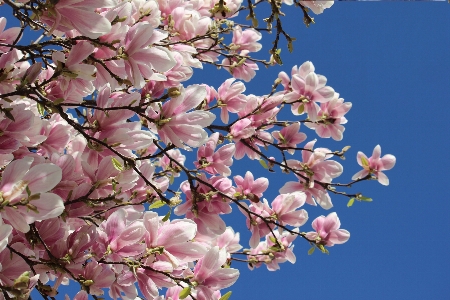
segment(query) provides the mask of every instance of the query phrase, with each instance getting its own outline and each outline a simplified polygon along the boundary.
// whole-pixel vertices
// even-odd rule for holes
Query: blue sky
[[[317,73],[327,76],[329,84],[346,100],[354,104],[347,116],[348,121],[342,142],[319,139],[316,145],[338,151],[348,144],[352,146],[343,163],[344,173],[337,181],[346,183],[360,168],[355,161],[358,150],[370,155],[375,145],[381,144],[383,154],[394,154],[397,158],[395,169],[386,172],[391,184],[385,187],[374,181],[355,185],[350,191],[361,192],[375,200],[371,203],[356,203],[350,208],[346,208],[347,198],[333,196],[334,207],[330,212],[306,205],[311,221],[317,216],[337,211],[343,227],[351,232],[351,238],[346,244],[330,248],[330,256],[317,252],[308,257],[309,245],[298,239],[294,251],[297,257],[297,264],[284,263],[280,271],[270,272],[263,267],[250,272],[245,265],[233,264],[241,270],[241,277],[232,288],[232,299],[257,299],[261,300],[284,299],[448,299],[450,294],[449,275],[450,260],[448,256],[450,223],[449,219],[448,170],[449,129],[450,67],[450,5],[446,1],[438,3],[420,2],[410,3],[388,2],[338,2],[330,9],[315,17],[316,23],[307,28],[303,25],[301,10],[285,7],[284,26],[288,33],[297,38],[292,55],[283,46],[282,57],[285,65],[268,69],[262,68],[252,82],[248,84],[246,93],[262,94],[268,92],[279,71],[290,72],[291,67],[309,60],[314,63]],[[247,169],[270,179],[269,191],[264,196],[271,201],[276,197],[279,188],[294,177],[281,176],[279,171],[273,175],[265,171],[258,162],[245,160],[235,162],[233,173],[243,175]],[[207,68],[194,76],[192,83],[204,82],[217,87],[230,76],[226,71]],[[244,218],[237,210],[225,219],[241,233],[241,245],[248,247],[248,234],[243,226]],[[273,36],[264,36],[264,47],[260,54],[267,59]],[[309,140],[316,138],[314,131],[302,127]],[[301,231],[311,230],[309,221]],[[267,16],[260,12],[259,18]]]
[[[393,170],[386,172],[391,182],[387,188],[375,181],[355,185],[350,191],[361,192],[375,200],[370,203],[356,203],[350,208],[346,208],[347,198],[333,196],[333,210],[337,212],[343,227],[351,232],[351,239],[345,244],[332,247],[328,256],[317,252],[308,257],[309,245],[300,240],[296,240],[295,252],[297,259],[295,266],[285,262],[277,272],[269,272],[263,267],[249,272],[245,266],[240,266],[241,277],[233,287],[232,299],[384,299],[448,299],[450,292],[449,278],[450,262],[448,251],[450,243],[447,237],[450,229],[448,183],[450,122],[448,114],[450,110],[450,5],[446,1],[437,3],[423,2],[408,3],[390,2],[336,2],[334,6],[315,18],[316,23],[307,28],[303,25],[301,12],[290,7],[285,8],[284,26],[289,34],[298,39],[294,44],[294,53],[289,54],[285,47],[282,51],[283,66],[260,70],[254,80],[248,84],[246,93],[265,94],[280,71],[290,72],[291,67],[309,60],[314,63],[317,73],[326,76],[329,84],[346,100],[354,104],[347,116],[348,121],[342,142],[319,139],[316,145],[328,147],[332,150],[339,150],[348,145],[352,146],[343,162],[344,172],[338,181],[347,183],[353,174],[360,169],[356,162],[357,150],[370,155],[375,145],[381,144],[382,154],[395,154],[397,163]],[[286,179],[279,171],[272,176],[259,166],[259,162],[236,161],[234,170],[242,174],[246,168],[270,179],[269,192],[264,195],[272,201]],[[213,68],[200,73],[198,78],[217,87],[228,75],[224,72],[212,83],[209,75]],[[317,216],[330,212],[306,205],[311,221]],[[273,39],[264,35],[264,47],[260,54],[265,57]],[[248,247],[248,235],[240,224],[242,245]],[[243,217],[237,214],[227,219],[236,224],[243,222]],[[314,132],[302,127],[310,140],[316,138]],[[301,230],[308,231],[312,228],[308,222]]]

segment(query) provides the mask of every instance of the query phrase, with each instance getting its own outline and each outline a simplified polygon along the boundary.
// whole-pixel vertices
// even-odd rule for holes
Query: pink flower
[[[145,239],[147,247],[147,252],[157,254],[156,259],[166,261],[172,264],[172,268],[178,268],[181,264],[199,259],[206,253],[206,248],[199,243],[192,240],[196,237],[197,225],[191,220],[185,219],[162,223],[157,213],[153,212],[146,212],[144,215],[144,225],[146,229]]]
[[[48,3],[49,7],[45,10],[43,15],[41,16],[41,20],[52,27],[51,31],[55,30],[66,32],[75,29],[83,35],[93,39],[97,38],[104,34],[108,33],[111,29],[111,24],[109,20],[94,11],[95,9],[112,7],[117,4],[115,0],[94,0],[90,1],[86,0],[61,0],[53,3]]]
[[[212,242],[212,246],[218,246],[220,250],[221,249],[226,249],[228,257],[229,257],[229,253],[235,252],[240,250],[242,247],[239,243],[240,238],[240,234],[239,233],[235,233],[232,227],[227,227],[224,233],[220,235]]]
[[[110,265],[100,264],[95,261],[90,261],[83,269],[80,275],[81,275],[84,280],[82,283],[89,289],[89,294],[100,296],[104,294],[101,288],[108,288],[112,285],[116,278],[115,273],[111,270]]]
[[[191,280],[197,291],[197,300],[208,300],[213,299],[212,296],[215,291],[228,287],[235,283],[235,282],[239,276],[239,271],[231,268],[220,268],[225,264],[227,257],[225,249],[219,250],[219,247],[215,246],[210,249],[203,258],[198,261],[194,269],[194,276]]]
[[[335,140],[340,141],[343,137],[343,133],[345,129],[342,125],[347,123],[347,119],[343,116],[352,108],[352,103],[348,102],[344,102],[344,98],[339,98],[339,94],[337,92],[334,99],[330,101],[325,103],[321,103],[320,107],[320,111],[318,113],[318,119],[316,123],[312,123],[308,122],[305,125],[310,128],[315,129],[317,134],[323,138],[327,138],[331,137]]]
[[[95,66],[88,64],[83,64],[82,61],[86,59],[91,54],[92,54],[95,48],[92,44],[86,41],[83,41],[73,46],[67,58],[65,57],[64,53],[59,51],[52,54],[52,59],[54,62],[62,71],[63,76],[60,77],[59,85],[64,94],[64,101],[67,103],[71,103],[67,96],[69,94],[77,94],[77,103],[81,103],[83,97],[94,92],[94,86],[92,82],[95,78],[96,69]]]
[[[330,198],[327,192],[318,182],[327,183],[331,183],[332,179],[341,175],[343,171],[342,165],[335,161],[327,160],[327,159],[332,157],[331,150],[324,148],[317,148],[313,151],[313,147],[316,141],[315,140],[305,144],[305,148],[310,150],[302,150],[302,162],[295,160],[287,160],[287,166],[299,172],[302,176],[295,175],[299,180],[299,182],[288,182],[278,191],[281,193],[290,193],[298,191],[303,191],[307,196],[306,203],[316,206],[316,202],[325,209],[329,209],[333,206]]]
[[[176,146],[183,149],[190,149],[184,145],[193,147],[197,147],[204,143],[207,137],[207,133],[203,128],[210,125],[215,120],[215,115],[209,112],[196,110],[192,112],[187,112],[196,107],[205,99],[206,91],[204,87],[197,85],[193,85],[179,91],[181,94],[164,103],[157,122],[158,126],[158,133],[165,144],[172,143]]]
[[[16,229],[22,232],[29,232],[29,225],[35,221],[57,217],[64,211],[64,205],[62,200],[58,195],[47,192],[54,188],[60,181],[62,177],[62,173],[60,168],[53,164],[41,164],[31,167],[33,160],[32,156],[11,162],[2,173],[2,180],[0,184],[0,197],[4,205],[1,217],[6,220]]]
[[[138,220],[136,221],[128,221],[125,209],[119,209],[109,216],[107,220],[101,224],[98,230],[99,239],[97,244],[95,245],[99,249],[95,253],[100,256],[104,254],[107,255],[112,254],[114,256],[118,255],[122,257],[126,257],[138,255],[144,251],[145,247],[141,242],[143,239],[145,232],[145,228],[142,222]]]
[[[280,131],[274,131],[272,132],[272,136],[279,141],[278,145],[281,147],[287,147],[296,148],[299,143],[303,142],[306,138],[306,134],[299,132],[300,126],[300,124],[301,123],[297,122],[285,127]],[[295,150],[296,149],[287,149],[287,153],[294,154]]]
[[[274,271],[280,269],[279,264],[288,261],[293,264],[296,262],[296,257],[293,251],[294,246],[293,241],[299,236],[284,230],[281,234],[279,231],[274,231],[275,237],[279,244],[274,243],[274,237],[271,233],[266,236],[265,244],[267,249],[273,254],[273,258],[267,259],[266,264],[268,271]],[[292,231],[299,232],[298,228],[296,228]],[[275,248],[278,251],[274,251]]]
[[[312,222],[312,227],[317,232],[309,232],[305,235],[308,239],[316,241],[317,244],[327,246],[332,246],[336,244],[342,244],[348,241],[350,234],[347,230],[339,229],[341,224],[337,215],[334,211],[327,216],[320,216]]]
[[[233,177],[236,184],[236,192],[253,202],[259,202],[259,201],[263,194],[268,188],[269,182],[267,178],[262,177],[255,180],[253,174],[249,171],[247,171],[243,179],[243,177],[239,175]]]
[[[305,193],[299,192],[295,192],[290,194],[282,194],[276,197],[272,203],[272,209],[275,213],[277,219],[281,225],[290,225],[296,227],[304,225],[308,219],[308,213],[304,209],[296,210],[298,208],[304,205],[306,198]]]
[[[238,82],[232,83],[236,80],[233,78],[227,80],[218,88],[218,104],[221,108],[221,120],[227,125],[229,118],[228,112],[237,113],[242,109],[246,102],[246,97],[241,93],[245,91],[245,86],[242,82]]]
[[[27,109],[27,105],[22,103],[14,105],[14,103],[2,103],[2,108],[11,109],[10,113],[14,121],[3,114],[0,114],[0,132],[2,132],[0,139],[0,154],[9,154],[17,150],[22,146],[33,147],[42,142],[46,139],[46,136],[39,134],[43,123],[41,119],[35,116],[31,110]]]
[[[235,78],[244,80],[245,82],[249,82],[256,74],[255,70],[259,70],[258,65],[253,61],[244,57],[250,52],[247,50],[243,50],[238,54],[244,58],[239,58],[235,57],[231,58],[226,58],[222,60],[222,64],[223,64],[225,69]]]
[[[235,50],[247,50],[251,52],[255,52],[259,51],[262,47],[261,43],[257,43],[262,37],[261,33],[252,28],[246,29],[243,32],[241,26],[236,26],[233,31],[232,45],[230,46]]]
[[[131,27],[127,33],[125,39],[125,53],[127,57],[125,61],[125,69],[129,79],[136,88],[142,88],[145,84],[145,79],[162,80],[166,80],[165,76],[153,72],[154,69],[159,72],[166,72],[176,65],[176,61],[170,52],[164,48],[156,46],[150,47],[148,46],[167,37],[167,34],[160,31],[154,30],[150,24],[145,22],[140,22]]]
[[[242,139],[247,139],[253,136],[256,132],[256,127],[252,126],[252,122],[249,118],[245,118],[236,122],[232,125],[230,130],[230,134],[235,142],[236,142]]]
[[[259,244],[261,237],[262,237],[270,233],[275,226],[275,224],[271,223],[266,223],[265,219],[266,220],[271,219],[275,216],[275,212],[270,208],[266,199],[265,198],[262,202],[253,203],[248,207],[246,203],[242,203],[242,206],[246,207],[248,211],[253,213],[249,213],[241,207],[239,207],[240,211],[245,215],[247,219],[246,222],[247,228],[251,231],[252,235],[249,242],[250,247],[255,248]]]
[[[302,115],[305,111],[308,115],[308,118],[313,122],[317,121],[317,116],[319,109],[319,107],[316,102],[322,103],[327,102],[333,99],[335,93],[332,87],[326,86],[326,77],[314,73],[314,67],[311,62],[305,62],[299,69],[297,73],[292,75],[291,85],[293,91],[285,95],[285,101],[288,103],[292,103],[291,109],[294,115]]]
[[[381,184],[386,186],[389,185],[389,178],[381,171],[388,170],[393,168],[396,162],[396,157],[390,154],[384,155],[381,159],[381,148],[378,144],[374,149],[371,157],[369,158],[363,153],[359,151],[357,155],[357,161],[359,165],[363,167],[363,169],[355,174],[352,178],[354,180],[360,179],[365,177],[370,174],[375,176]]]
[[[223,176],[229,176],[231,173],[230,167],[233,162],[232,156],[233,157],[235,150],[235,144],[230,144],[224,145],[215,152],[213,151],[216,149],[219,137],[219,133],[213,133],[210,137],[205,144],[198,149],[197,156],[198,161],[194,162],[195,166],[199,171],[201,169],[212,175],[219,174]]]

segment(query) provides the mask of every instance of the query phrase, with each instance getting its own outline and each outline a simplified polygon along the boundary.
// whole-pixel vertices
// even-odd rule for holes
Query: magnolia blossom
[[[166,72],[176,65],[176,61],[170,52],[164,48],[160,47],[147,47],[167,37],[167,34],[160,31],[154,30],[150,23],[142,22],[136,24],[128,30],[125,39],[125,46],[124,48],[127,59],[125,61],[125,69],[129,79],[136,88],[142,88],[144,85],[144,78],[156,80],[166,80],[165,76],[153,72],[154,69],[160,72]]]
[[[52,27],[51,31],[56,30],[63,32],[69,31],[75,29],[82,35],[86,36],[93,39],[97,38],[102,35],[108,33],[111,29],[111,23],[104,17],[96,13],[94,9],[111,7],[116,4],[116,0],[98,0],[88,1],[84,0],[75,2],[70,0],[61,0],[54,3],[50,3],[48,8],[41,17],[41,20]]]
[[[33,158],[28,157],[11,162],[3,172],[0,187],[0,198],[3,206],[2,208],[1,217],[6,220],[17,230],[23,232],[28,232],[30,228],[28,224],[38,220],[43,220],[59,216],[63,212],[64,208],[63,202],[61,198],[55,194],[48,192],[60,182],[62,176],[60,168],[53,164],[40,164],[32,166]]]
[[[327,160],[333,156],[330,150],[325,148],[317,148],[313,150],[313,147],[317,140],[313,140],[305,145],[306,150],[302,150],[302,162],[295,160],[287,160],[287,166],[299,172],[302,176],[296,175],[299,181],[300,182],[288,182],[278,191],[281,193],[291,193],[297,191],[302,191],[307,195],[306,202],[307,204],[316,205],[316,201],[323,209],[330,209],[333,205],[327,191],[317,182],[331,183],[332,179],[341,175],[343,171],[342,165],[335,161]]]
[[[299,72],[295,73],[293,68],[291,83],[292,91],[285,96],[285,101],[292,104],[291,109],[294,115],[300,115],[306,112],[310,120],[314,122],[317,120],[317,116],[319,109],[317,103],[324,103],[332,100],[335,94],[334,89],[326,85],[327,78],[314,72],[314,65],[310,62],[306,62],[299,68]]]
[[[221,121],[227,124],[229,120],[229,116],[228,112],[236,113],[240,111],[244,106],[246,102],[246,97],[241,93],[245,91],[245,85],[241,82],[233,82],[236,80],[233,78],[227,80],[219,87],[218,92],[218,104],[221,108]]]
[[[221,266],[225,264],[227,257],[224,249],[220,250],[217,246],[211,248],[202,259],[199,260],[194,269],[194,275],[191,280],[197,292],[197,299],[202,300],[208,300],[212,299],[213,293],[218,290],[231,286],[236,281],[239,276],[239,271],[231,268],[221,268]]]
[[[372,173],[382,185],[389,185],[389,178],[381,171],[388,170],[393,168],[396,162],[395,156],[388,154],[381,157],[381,146],[377,145],[374,149],[371,157],[369,158],[362,152],[359,151],[357,155],[357,161],[359,165],[363,167],[363,169],[355,174],[351,179],[356,180],[362,178]]]
[[[292,148],[296,148],[299,143],[303,142],[306,138],[306,134],[299,132],[300,126],[300,124],[301,123],[297,122],[285,127],[279,131],[273,131],[272,133],[273,137],[279,141],[279,146],[281,147]],[[287,149],[287,153],[294,154],[295,150],[293,149]]]
[[[158,129],[157,131],[161,138],[166,144],[171,143],[182,149],[188,149],[185,145],[193,147],[198,147],[207,139],[207,133],[203,128],[210,125],[215,120],[215,114],[204,111],[199,111],[187,112],[198,106],[206,96],[206,92],[205,88],[198,85],[193,85],[181,90],[179,95],[174,97],[163,105],[158,117],[160,118],[157,123]]]
[[[275,213],[277,219],[281,225],[285,225],[285,224],[297,227],[304,225],[308,219],[308,213],[304,209],[296,210],[297,208],[302,207],[306,200],[306,196],[305,193],[297,192],[290,194],[283,194],[276,197],[272,203],[272,209]]]
[[[323,138],[327,138],[331,137],[335,140],[340,141],[343,137],[343,133],[345,129],[342,125],[347,123],[347,119],[343,116],[352,108],[352,103],[348,102],[344,103],[344,99],[340,98],[338,93],[335,93],[335,98],[330,101],[325,103],[321,103],[319,112],[318,113],[318,119],[316,123],[311,123],[307,122],[305,125],[310,128],[315,129],[318,135]]]
[[[349,240],[350,234],[347,230],[339,229],[341,224],[337,214],[334,212],[326,216],[320,216],[312,222],[312,226],[315,232],[308,232],[306,235],[307,238],[314,241],[319,245],[332,246],[336,244],[342,244]]]
[[[213,133],[210,137],[205,144],[198,149],[197,156],[198,161],[194,163],[199,170],[202,169],[209,173],[213,175],[218,174],[225,176],[229,176],[231,173],[230,167],[233,162],[232,158],[234,154],[235,150],[235,144],[230,144],[224,145],[215,152],[214,151],[217,146],[218,141],[219,137],[219,133]]]
[[[259,51],[262,47],[261,43],[257,43],[262,37],[261,33],[252,28],[246,29],[245,28],[244,32],[240,26],[236,26],[233,32],[232,44],[231,47],[237,50],[247,50],[251,52],[255,52]]]

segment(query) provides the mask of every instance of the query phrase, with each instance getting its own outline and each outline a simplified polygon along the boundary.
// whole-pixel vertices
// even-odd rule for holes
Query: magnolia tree
[[[309,13],[319,14],[332,5],[332,1],[271,0],[258,2],[235,0],[81,0],[75,1],[3,0],[2,5],[10,7],[20,26],[8,28],[6,17],[0,19],[0,299],[27,299],[35,288],[45,299],[54,299],[61,284],[75,285],[79,290],[71,299],[109,298],[134,299],[140,295],[147,299],[228,299],[230,292],[220,292],[235,283],[240,275],[232,261],[244,262],[252,269],[265,265],[271,272],[287,261],[294,264],[293,241],[299,239],[326,254],[332,245],[346,243],[351,234],[342,228],[335,211],[319,217],[308,224],[307,205],[318,205],[327,211],[333,207],[331,196],[348,197],[348,207],[355,201],[371,201],[360,193],[347,193],[340,190],[361,181],[377,179],[383,185],[390,183],[383,171],[394,167],[395,156],[381,156],[381,147],[376,145],[371,158],[358,151],[357,162],[362,168],[349,183],[331,182],[342,174],[344,168],[336,159],[342,158],[349,147],[337,151],[316,147],[316,140],[305,135],[342,140],[346,114],[352,106],[330,87],[325,76],[316,74],[313,63],[308,61],[293,67],[290,75],[282,71],[263,95],[245,94],[245,82],[252,81],[259,67],[281,64],[279,41],[285,38],[291,51],[293,39],[281,25],[284,5],[294,5],[302,12],[307,26],[314,22]],[[270,182],[249,172],[233,174],[230,168],[239,159],[258,160],[267,170],[285,175],[285,185],[271,188],[279,191],[274,200],[263,198]],[[208,64],[228,71],[231,77],[216,88],[203,83],[186,85],[194,71]],[[250,233],[249,248],[242,248],[239,234],[220,217],[233,211],[241,217]],[[261,50],[261,31],[273,32],[274,43],[268,60],[256,59],[253,54]],[[260,6],[271,7],[268,14],[259,28],[257,15]],[[35,41],[24,42],[23,34],[36,31]],[[248,24],[232,20],[238,13],[247,15]]]

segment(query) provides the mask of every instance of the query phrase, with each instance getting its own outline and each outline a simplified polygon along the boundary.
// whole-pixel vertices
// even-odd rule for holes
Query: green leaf
[[[314,252],[315,251],[315,247],[314,246],[308,250],[308,255],[312,255]]]
[[[260,159],[259,162],[265,169],[269,169],[264,159]]]
[[[165,221],[169,220],[171,214],[171,210],[169,210],[162,220],[163,222],[167,222]]]
[[[149,209],[156,209],[161,207],[165,205],[165,202],[161,200],[158,200],[154,202],[149,206]]]
[[[277,242],[276,238],[273,236],[269,236],[270,241],[271,241],[276,244]]]
[[[369,163],[366,157],[362,156],[361,157],[361,162],[363,167],[368,167],[369,165]]]
[[[191,291],[191,287],[187,286],[189,287],[185,287],[179,294],[179,299],[184,299],[189,296]]]
[[[362,201],[371,202],[373,201],[372,198],[367,197],[363,196],[360,196],[358,199]]]
[[[347,207],[351,207],[354,203],[355,199],[353,198],[351,198],[348,202]]]
[[[228,291],[228,292],[219,298],[219,300],[228,300],[230,297],[232,293],[232,291]]]
[[[300,114],[300,115],[304,113],[304,104],[301,104],[298,108],[298,114]]]
[[[114,168],[120,171],[123,171],[124,169],[120,162],[117,159],[113,157],[112,160],[112,161]]]
[[[175,179],[173,175],[171,175],[169,179],[170,184],[173,184],[174,183],[174,179]]]
[[[43,105],[39,103],[37,103],[37,109],[40,115],[44,116],[45,112],[45,109]]]

